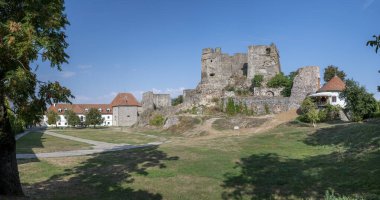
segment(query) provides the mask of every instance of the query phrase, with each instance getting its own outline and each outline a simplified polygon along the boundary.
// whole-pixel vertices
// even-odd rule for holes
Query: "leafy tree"
[[[78,115],[73,111],[71,110],[67,110],[65,113],[66,118],[68,123],[68,125],[75,126],[80,124],[80,119]]]
[[[360,121],[362,120],[373,116],[377,109],[377,102],[375,98],[374,99],[373,94],[368,93],[364,87],[359,85],[359,83],[351,79],[346,81],[346,87],[340,95],[341,98],[345,99],[346,104],[345,108],[348,110],[352,121]]]
[[[290,78],[286,77],[282,72],[277,74],[267,82],[267,86],[273,88],[285,87],[286,86],[289,84],[289,79]]]
[[[183,95],[179,95],[178,97],[173,99],[172,102],[172,106],[175,106],[180,104],[183,103]]]
[[[377,53],[380,46],[380,35],[376,36],[377,35],[373,35],[374,39],[375,40],[371,40],[367,42],[367,46],[375,47],[375,52]],[[377,89],[379,93],[380,91],[380,86],[377,86]],[[380,69],[378,72],[380,73]]]
[[[261,87],[262,85],[263,77],[264,79],[263,75],[257,74],[257,76],[256,74],[252,80],[252,86],[253,88],[257,87]]]
[[[306,114],[307,117],[310,122],[311,124],[312,122],[313,127],[316,127],[316,123],[320,120],[320,115],[317,109],[313,108],[314,109],[309,110]]]
[[[35,72],[39,66],[30,64],[38,61],[49,62],[51,67],[60,70],[63,63],[67,62],[68,56],[65,51],[68,45],[65,41],[66,36],[64,32],[64,27],[69,23],[64,12],[64,4],[63,0],[52,0],[48,1],[38,0],[0,0],[0,115],[0,195],[23,195],[17,166],[15,148],[15,141],[9,116],[7,111],[12,111],[18,119],[23,120],[31,125],[40,121],[42,116],[46,109],[46,104],[62,102],[70,102],[68,99],[73,97],[68,89],[62,86],[57,82],[42,82],[37,79]],[[12,107],[7,106],[6,101],[10,102]]]
[[[96,124],[97,125],[99,125],[103,123],[104,119],[104,117],[103,119],[99,110],[95,108],[90,108],[87,114],[86,115],[86,122],[85,120],[86,125],[93,125],[95,129]]]
[[[329,65],[326,69],[325,67],[324,74],[324,81],[327,82],[331,80],[335,75],[342,79],[344,81],[346,76],[345,72],[338,69],[339,68],[333,65]]]
[[[57,124],[56,124],[59,120],[60,118],[58,114],[56,112],[52,111],[48,111],[47,116],[48,119],[47,122],[49,125],[55,124],[57,127]]]
[[[369,40],[366,45],[368,46],[375,47],[375,52],[377,53],[380,46],[380,35],[376,36],[377,35],[373,35],[374,40]]]
[[[284,87],[285,88],[281,91],[281,95],[283,95],[285,97],[289,97],[291,96],[291,92],[293,85],[294,78],[295,78],[298,73],[298,71],[294,71],[296,72],[289,72],[291,73],[287,76],[288,80]]]

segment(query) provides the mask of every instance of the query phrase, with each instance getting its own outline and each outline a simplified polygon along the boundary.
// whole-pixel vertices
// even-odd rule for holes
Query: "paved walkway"
[[[91,140],[60,134],[45,130],[44,133],[52,136],[66,139],[85,143],[93,145],[92,148],[93,149],[85,150],[59,151],[55,152],[44,153],[28,154],[16,154],[17,159],[45,158],[62,157],[79,156],[88,155],[92,154],[105,152],[118,151],[132,149],[159,145],[165,143],[165,141],[161,142],[153,142],[141,145],[120,144],[116,144]],[[16,140],[29,133],[29,131],[18,135],[19,136]]]

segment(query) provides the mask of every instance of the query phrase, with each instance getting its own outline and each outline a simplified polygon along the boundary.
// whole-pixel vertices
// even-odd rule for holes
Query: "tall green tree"
[[[346,87],[340,95],[341,98],[345,99],[346,105],[345,107],[349,112],[350,117],[352,121],[360,121],[367,118],[372,117],[373,115],[377,110],[377,102],[375,98],[374,99],[373,94],[367,92],[365,88],[365,87],[359,85],[359,83],[353,80],[347,80],[346,83]]]
[[[376,36],[377,35],[373,35],[374,40],[371,40],[367,42],[367,46],[370,46],[375,48],[375,53],[377,53],[380,46],[380,35]],[[379,93],[380,91],[380,86],[377,86],[377,89]],[[380,73],[380,69],[378,72]]]
[[[58,114],[56,112],[52,111],[48,111],[47,116],[47,123],[50,125],[55,124],[57,127],[57,122],[58,122],[60,118]]]
[[[65,112],[65,116],[67,120],[68,125],[73,126],[79,125],[80,123],[80,119],[78,115],[73,111],[72,110],[68,110]]]
[[[337,77],[341,78],[344,82],[346,75],[344,71],[340,70],[339,69],[338,67],[333,65],[329,65],[329,66],[325,68],[324,73],[324,81],[327,82],[331,80],[334,76],[339,76]]]
[[[85,120],[86,125],[93,125],[95,129],[96,124],[97,125],[99,125],[103,123],[104,119],[105,118],[102,118],[100,111],[95,108],[91,108],[86,115],[86,122]]]
[[[13,112],[19,118],[25,119],[27,123],[32,124],[40,121],[46,109],[47,104],[62,102],[70,102],[69,99],[73,97],[69,89],[62,86],[57,82],[43,82],[38,80],[35,72],[39,66],[31,63],[44,62],[49,62],[51,67],[60,70],[63,63],[67,62],[68,56],[65,51],[68,45],[65,40],[66,36],[64,30],[69,23],[64,12],[64,0],[0,0],[0,178],[0,195],[24,195],[21,187],[16,159],[15,144],[15,140],[7,111]],[[7,101],[11,103],[12,107],[6,105]]]

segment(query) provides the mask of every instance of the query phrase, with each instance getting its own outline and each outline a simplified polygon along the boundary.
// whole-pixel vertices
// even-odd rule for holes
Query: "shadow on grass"
[[[148,175],[147,169],[152,167],[165,168],[164,161],[174,160],[178,160],[178,157],[168,157],[167,154],[157,149],[157,147],[147,147],[145,148],[125,151],[105,153],[99,154],[85,161],[78,166],[67,170],[62,174],[52,176],[46,181],[31,185],[25,185],[29,195],[33,198],[54,199],[140,199],[162,199],[162,195],[158,193],[154,193],[144,190],[131,188],[129,184],[134,182],[134,175],[140,175],[144,176]]]
[[[317,199],[323,198],[326,190],[331,189],[342,195],[349,196],[359,195],[369,199],[380,199],[380,124],[353,124],[341,125],[329,128],[318,129],[314,134],[307,136],[304,142],[309,145],[315,146],[334,145],[343,147],[344,150],[335,152],[325,155],[312,156],[301,159],[292,159],[278,156],[277,154],[258,154],[243,158],[234,166],[240,171],[236,174],[231,173],[225,174],[225,179],[222,186],[225,190],[222,195],[222,199],[240,199],[244,198],[257,199],[288,199],[299,198],[306,199],[310,198]]]

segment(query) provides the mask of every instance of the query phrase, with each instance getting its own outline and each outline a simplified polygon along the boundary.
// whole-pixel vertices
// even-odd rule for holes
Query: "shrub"
[[[322,109],[324,110],[319,110],[318,113],[318,121],[316,122],[324,122],[329,120],[328,116],[328,112],[327,109]]]
[[[228,91],[235,91],[235,88],[232,86],[226,86],[225,90]]]
[[[354,197],[341,196],[334,194],[334,191],[331,191],[331,194],[329,190],[327,190],[325,194],[324,200],[364,200],[364,198],[358,196]]]
[[[352,121],[360,121],[367,118],[373,117],[374,113],[377,111],[378,107],[378,103],[371,93],[368,93],[365,88],[365,87],[359,85],[359,83],[351,79],[346,81],[346,87],[341,94],[341,98],[345,99],[346,104],[346,108],[349,112]]]
[[[268,104],[264,104],[265,113],[268,114],[270,114],[270,110]]]
[[[252,87],[261,87],[261,86],[263,79],[263,75],[255,75],[251,82],[252,83]]]
[[[183,95],[180,95],[176,98],[172,99],[172,106],[175,106],[180,104],[183,103]]]
[[[339,119],[339,111],[342,109],[338,106],[334,106],[330,104],[328,104],[325,109],[326,113],[327,117],[326,115],[326,120],[329,121],[337,119]]]
[[[290,78],[286,77],[282,72],[277,74],[267,82],[267,86],[273,88],[285,87],[286,86],[289,84],[289,79]]]
[[[308,98],[305,98],[300,107],[301,112],[304,114],[308,113],[310,110],[315,109],[317,108],[315,103],[314,103],[310,97],[306,97]]]
[[[10,122],[12,129],[12,133],[15,135],[24,131],[24,125],[25,127],[24,123],[25,124],[23,120],[19,119],[12,113],[8,112],[8,114]]]
[[[236,113],[236,109],[234,101],[232,98],[228,98],[227,104],[226,107],[226,113],[231,116],[235,115]]]
[[[242,89],[238,89],[237,91],[236,89],[236,94],[239,96],[247,96],[249,94],[249,90]]]
[[[165,118],[161,115],[157,114],[159,115],[155,115],[149,122],[150,125],[157,126],[163,126],[165,121]]]

